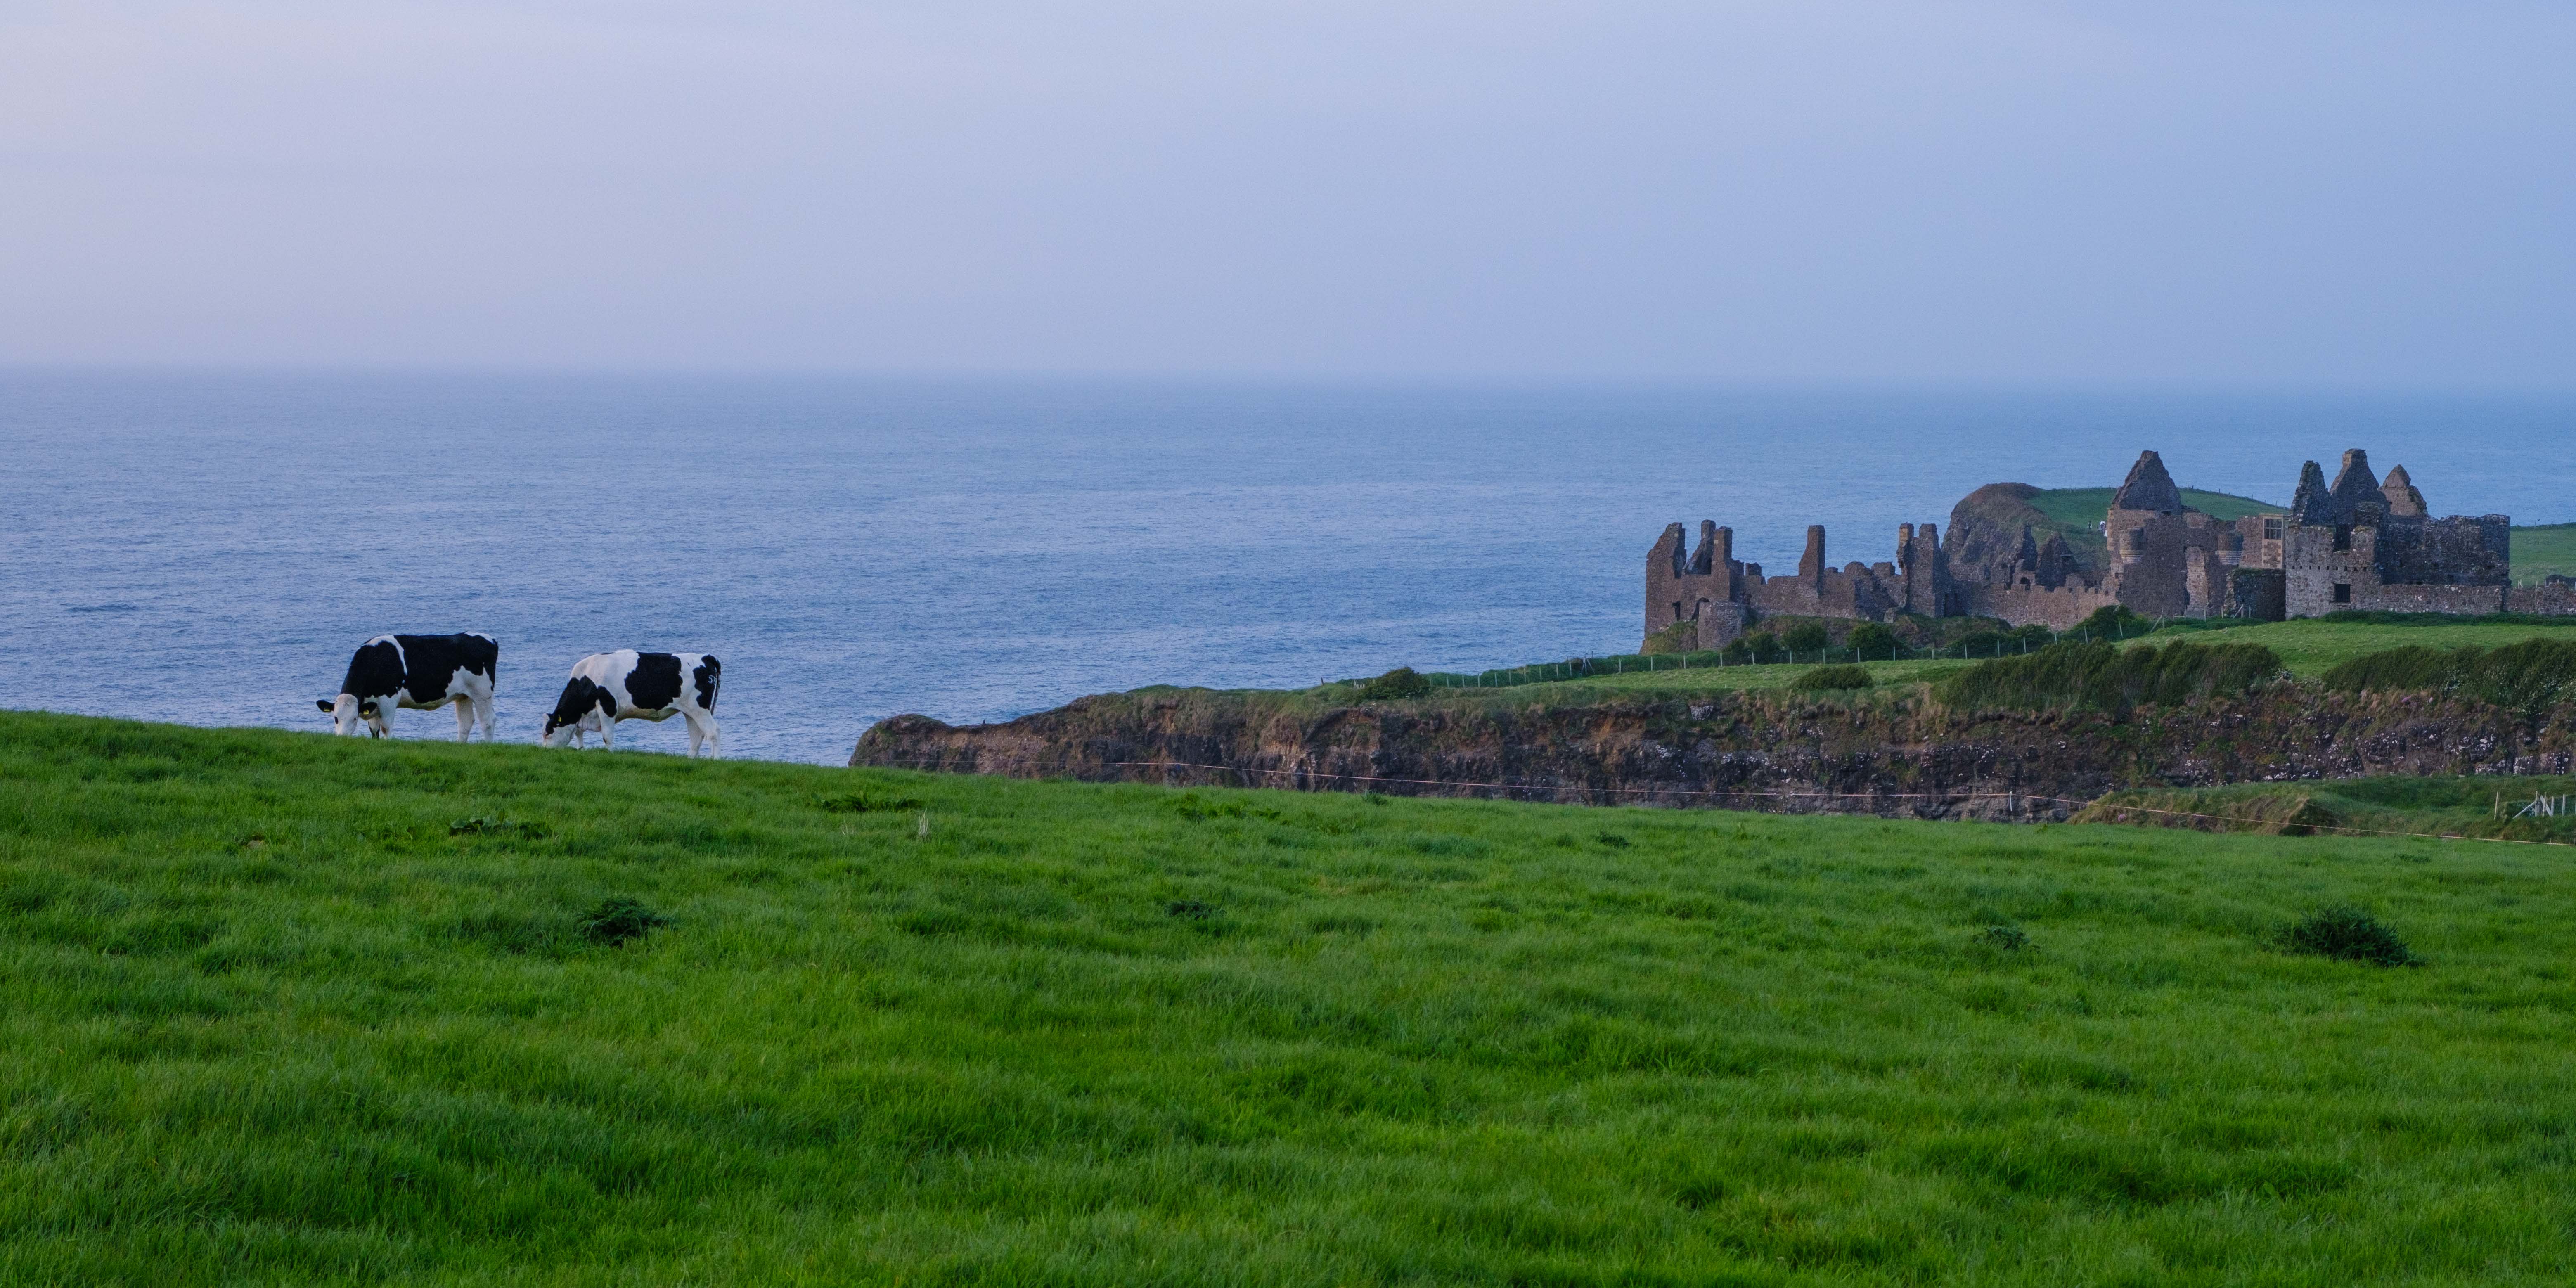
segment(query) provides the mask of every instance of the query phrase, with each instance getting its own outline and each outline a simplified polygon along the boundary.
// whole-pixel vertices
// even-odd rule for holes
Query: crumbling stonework
[[[1703,520],[1696,549],[1687,548],[1682,524],[1670,524],[1648,555],[1645,607],[1646,634],[1694,622],[1697,648],[1720,648],[1767,615],[1791,615],[1884,621],[1901,613],[1932,617],[1972,615],[2065,629],[2114,604],[2154,618],[2234,616],[2270,621],[2350,609],[2482,614],[2506,611],[2576,615],[2576,581],[2556,576],[2534,588],[2510,586],[2510,520],[2502,515],[2431,519],[2423,496],[2401,466],[2376,479],[2362,450],[2353,449],[2330,486],[2316,462],[2306,462],[2289,512],[2223,520],[2187,506],[2156,451],[2142,452],[2111,502],[2101,529],[2106,555],[2097,575],[2059,533],[2041,543],[2026,523],[2014,553],[1989,530],[1972,561],[1954,570],[1934,524],[1900,524],[1895,561],[1828,567],[1823,526],[1810,526],[1797,575],[1772,578],[1733,557],[1733,530]],[[2034,496],[2032,488],[2006,484],[1981,489],[1970,498]]]
[[[2481,614],[2504,611],[2510,590],[2510,521],[2505,515],[2427,517],[2423,498],[2399,466],[2389,474],[2394,493],[2373,478],[2365,451],[2346,451],[2337,478],[2328,486],[2315,462],[2306,463],[2287,519],[2282,557],[2286,616],[2301,617],[2348,609]]]

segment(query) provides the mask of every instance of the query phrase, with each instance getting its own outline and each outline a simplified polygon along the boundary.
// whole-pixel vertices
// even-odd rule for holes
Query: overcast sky
[[[2219,3],[1553,3],[1296,0],[1038,3],[559,2],[0,3],[0,362],[1247,374],[1305,377],[2576,388],[2576,4]]]

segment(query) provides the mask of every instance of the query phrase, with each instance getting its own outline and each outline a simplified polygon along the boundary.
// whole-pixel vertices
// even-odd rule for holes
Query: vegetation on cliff
[[[2576,1217],[2575,1090],[2561,1072],[2576,875],[2554,850],[1621,810],[1061,783],[168,727],[0,713],[0,967],[10,1001],[0,1069],[0,1264],[11,1281],[153,1285],[227,1282],[2003,1284],[2154,1282],[2560,1282]],[[2390,971],[2293,950],[2289,930],[2345,905],[2365,910],[2433,965]]]
[[[2152,642],[2202,638],[2221,631],[2227,642],[2262,645],[2277,654],[2290,675],[2316,679],[2338,664],[2375,652],[2406,646],[2440,649],[2491,648],[2532,639],[2576,640],[2576,619],[2502,615],[2468,619],[2433,615],[2353,614],[2272,624],[2213,619],[2155,623],[2115,609],[2104,609],[2095,622],[2122,640],[2137,638]],[[1607,656],[1473,673],[1432,674],[1435,696],[1474,696],[1478,690],[1564,684],[1594,691],[1711,692],[1785,688],[1816,658],[1794,662],[1772,642],[1719,653],[1702,652],[1678,656]],[[2036,651],[2060,637],[2043,626],[2000,631],[1970,619],[1939,619],[1973,628],[1943,639],[1944,656],[1937,659],[1910,653],[1901,661],[1878,661],[1868,652],[1831,651],[1826,659],[1864,665],[1879,686],[1935,680],[1958,669],[1958,654],[1976,658]],[[1328,699],[1340,696],[1361,682],[1352,681],[1307,691]]]
[[[2576,698],[2576,640],[2533,639],[2489,649],[2471,646],[2445,650],[2413,646],[2365,655],[2337,665],[2322,677],[2324,688],[2342,692],[2435,691],[2455,693],[2534,717]]]
[[[2150,644],[2119,646],[2100,641],[2053,644],[2031,654],[1969,664],[1933,686],[1944,703],[1968,710],[2086,709],[2122,713],[2141,705],[2176,706],[2212,698],[2239,696],[2279,676],[2284,669],[2278,656],[2262,645],[2221,642],[2206,645],[2184,640],[2161,646]]]

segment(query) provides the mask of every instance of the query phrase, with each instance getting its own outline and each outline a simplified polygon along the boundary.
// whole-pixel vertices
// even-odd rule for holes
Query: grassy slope
[[[2576,576],[2576,523],[2514,528],[2511,534],[2514,577],[2519,581],[2534,580],[2552,574]]]
[[[2088,531],[2105,518],[2117,489],[2110,487],[2043,490],[2029,498],[2029,503],[2058,523]],[[2252,514],[2285,512],[2286,507],[2251,498],[2182,487],[2180,492],[2185,504],[2226,521]]]
[[[2576,992],[2563,956],[2576,873],[2554,849],[1751,816],[1040,783],[167,727],[0,713],[0,1281],[74,1283],[314,1282],[1589,1283],[2562,1283],[2576,1214],[2576,1091],[2565,1057]],[[2376,906],[2434,965],[2390,971],[2280,954],[2264,940],[2285,918],[2339,900]],[[622,949],[583,944],[573,914],[612,894],[639,896],[674,922]],[[467,815],[536,823],[541,833],[449,834]],[[921,806],[851,814],[819,805],[860,791]],[[2025,951],[1980,947],[1981,925],[2026,929]]]
[[[2432,647],[2493,646],[2535,637],[2576,638],[2576,618],[2564,626],[2473,624],[2367,624],[2306,620],[2237,626],[2218,631],[2169,631],[2150,637],[2162,642],[2185,638],[2200,642],[2255,642],[2272,647],[2296,675],[2313,677],[2352,657],[2411,644]],[[1771,665],[1640,672],[1596,676],[1579,681],[1490,690],[1459,690],[1458,697],[1516,694],[1561,701],[1584,692],[1693,692],[1783,688],[1812,667],[1802,664]],[[1932,679],[1961,665],[1957,660],[1864,663],[1878,684],[1897,684]]]

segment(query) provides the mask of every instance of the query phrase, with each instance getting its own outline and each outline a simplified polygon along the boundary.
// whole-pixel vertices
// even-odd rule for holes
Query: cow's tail
[[[721,665],[718,659],[712,655],[701,655],[701,660],[693,674],[700,707],[711,714],[715,710],[721,679]]]

